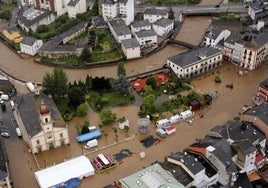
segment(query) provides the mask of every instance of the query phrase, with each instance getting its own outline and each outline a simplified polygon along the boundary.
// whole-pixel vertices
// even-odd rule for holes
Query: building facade
[[[120,18],[124,20],[127,26],[128,25],[134,21],[134,0],[100,0],[99,3],[99,14],[103,16],[104,20],[106,21],[109,19]]]
[[[169,19],[164,18],[159,20],[158,20],[154,22],[152,26],[157,35],[162,37],[169,33],[170,32],[174,29],[174,23],[173,21]]]
[[[168,11],[167,9],[157,8],[147,8],[146,10],[145,8],[144,15],[144,20],[148,20],[150,23],[154,23],[154,22],[163,18],[166,18],[167,20],[168,16]]]
[[[122,50],[125,55],[127,59],[131,59],[140,57],[141,55],[140,45],[138,41],[134,38],[132,38],[130,39],[122,40],[121,44],[122,46]]]
[[[85,13],[87,9],[86,0],[70,0],[68,4],[67,5],[68,17],[71,18],[76,18],[76,15],[81,13]]]
[[[222,59],[222,52],[214,48],[210,47],[202,47],[200,48],[199,48],[183,54],[179,54],[168,58],[166,62],[167,66],[179,77],[182,77],[191,78],[200,74],[206,73],[206,72],[215,68],[221,65]]]
[[[41,40],[35,39],[31,37],[24,37],[20,44],[20,48],[22,53],[28,54],[32,56],[36,55],[38,51],[42,46],[43,45],[43,41]]]
[[[155,31],[153,30],[142,30],[133,34],[135,35],[135,36],[141,47],[141,48],[146,47],[151,47],[152,45],[156,45],[157,41],[157,35]]]
[[[264,100],[264,101],[268,102],[268,79],[267,79],[263,81],[259,84],[258,89],[257,96],[263,98]]]
[[[22,96],[18,98],[15,110],[13,112],[17,122],[22,134],[23,138],[30,148],[33,153],[37,153],[48,150],[65,145],[70,144],[68,129],[66,124],[62,118],[57,108],[52,100],[46,94],[40,93],[36,86],[34,93],[30,93]]]

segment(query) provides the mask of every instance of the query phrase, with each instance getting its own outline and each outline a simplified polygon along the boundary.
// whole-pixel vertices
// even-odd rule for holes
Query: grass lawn
[[[92,63],[93,62],[98,62],[111,60],[115,60],[121,57],[121,54],[117,51],[110,51],[112,52],[102,53],[94,53],[92,54],[90,59]]]
[[[13,4],[8,4],[0,3],[0,11],[9,10],[7,11],[12,11],[17,7]]]

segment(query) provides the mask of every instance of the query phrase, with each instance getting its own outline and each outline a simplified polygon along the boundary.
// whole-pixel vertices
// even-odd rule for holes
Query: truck
[[[86,149],[88,149],[94,147],[98,145],[98,140],[97,139],[93,139],[93,140],[88,141],[84,147]]]
[[[167,119],[160,119],[162,120],[158,120],[156,123],[157,128],[159,129],[165,127],[163,126],[167,126],[170,125],[170,121]]]
[[[15,105],[13,100],[11,100],[10,103],[10,105],[13,111],[15,109]]]
[[[16,130],[17,136],[20,137],[22,136],[20,129],[20,128],[17,127]]]
[[[100,130],[94,130],[90,132],[85,134],[80,135],[76,137],[77,141],[81,143],[81,142],[85,142],[91,140],[101,137],[101,135],[102,135]]]
[[[192,110],[187,110],[185,111],[180,113],[181,120],[182,119],[186,119],[194,115],[194,112],[190,111]]]

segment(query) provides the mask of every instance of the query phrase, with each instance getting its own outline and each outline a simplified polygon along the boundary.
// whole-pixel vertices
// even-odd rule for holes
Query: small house
[[[192,99],[194,100],[190,100],[188,103],[188,107],[193,111],[199,110],[201,108],[201,104],[199,100],[197,99]]]

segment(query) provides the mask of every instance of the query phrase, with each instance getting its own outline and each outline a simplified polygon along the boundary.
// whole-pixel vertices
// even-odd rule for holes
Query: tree
[[[124,63],[123,62],[119,62],[117,70],[117,74],[118,78],[120,76],[126,76],[126,71],[124,65]]]
[[[55,101],[60,100],[58,99],[65,97],[68,92],[69,87],[68,84],[68,79],[66,74],[61,67],[55,67],[52,73],[46,73],[44,77],[42,82],[43,86],[47,92],[49,94],[50,94]]]
[[[119,93],[123,95],[129,94],[129,91],[130,83],[125,76],[121,75],[114,81],[113,85],[113,89]]]
[[[84,103],[82,104],[80,104],[77,108],[77,114],[79,117],[83,117],[87,114],[88,108],[86,104]]]
[[[83,124],[81,131],[81,134],[85,134],[89,132],[90,132],[88,128],[88,125],[87,124]]]
[[[88,90],[89,92],[92,87],[92,77],[88,77],[90,76],[88,74],[86,77],[85,83],[87,92]]]
[[[68,93],[69,101],[70,106],[75,107],[76,107],[82,103],[86,102],[85,101],[85,97],[84,99],[85,92],[81,89],[83,88],[77,86],[73,87],[70,88]]]
[[[110,110],[102,110],[99,115],[100,118],[103,124],[106,125],[110,123],[111,122],[115,121],[116,119],[116,114],[114,113]]]
[[[146,85],[147,85],[151,86],[153,90],[156,88],[157,84],[156,85],[156,80],[154,76],[151,76],[147,78],[146,81]]]
[[[154,94],[150,94],[145,96],[144,96],[142,100],[142,106],[144,110],[145,114],[151,114],[155,112],[156,110],[156,98]]]
[[[36,32],[39,33],[45,33],[49,31],[49,27],[46,25],[42,25],[44,24],[37,26]]]
[[[90,56],[91,55],[89,50],[88,47],[85,47],[85,49],[84,47],[80,56],[81,59],[86,62],[89,60]]]
[[[142,95],[142,97],[152,94],[154,94],[154,91],[151,86],[147,85],[142,89],[141,97]]]

